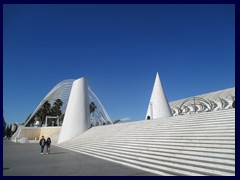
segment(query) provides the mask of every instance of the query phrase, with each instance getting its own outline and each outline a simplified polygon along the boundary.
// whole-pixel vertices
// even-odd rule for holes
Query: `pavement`
[[[72,151],[68,150],[55,146],[51,146],[51,155],[40,155],[40,145],[37,143],[29,143],[23,144],[19,143],[15,143],[8,140],[3,140],[3,176],[157,176],[155,174],[130,167],[120,164],[94,157]]]

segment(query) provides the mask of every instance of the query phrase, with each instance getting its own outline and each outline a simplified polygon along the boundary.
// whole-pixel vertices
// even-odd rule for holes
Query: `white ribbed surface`
[[[95,127],[67,142],[63,143],[58,146],[78,152],[97,157],[112,161],[158,174],[166,176],[177,175],[197,176],[208,175],[214,175],[235,176],[235,109],[226,110],[173,117],[168,117],[155,120],[147,120],[135,122]]]

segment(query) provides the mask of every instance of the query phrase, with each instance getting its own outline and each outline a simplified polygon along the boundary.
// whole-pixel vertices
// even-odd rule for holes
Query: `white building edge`
[[[168,103],[159,75],[157,73],[151,97],[149,102],[155,104],[150,111],[148,106],[147,116],[152,115],[150,122],[145,120],[108,126],[101,126],[90,128],[90,124],[92,119],[88,104],[94,101],[94,97],[100,102],[96,96],[87,85],[87,78],[82,78],[72,81],[70,88],[68,87],[69,96],[64,98],[69,100],[66,107],[64,120],[62,126],[52,127],[24,127],[21,136],[23,137],[19,142],[29,142],[25,137],[36,136],[41,137],[41,135],[53,137],[55,133],[54,144],[59,147],[111,161],[153,173],[157,175],[170,176],[235,176],[235,88],[231,88],[210,93],[195,96]],[[55,93],[59,99],[62,89],[66,84],[57,88],[49,94],[45,100],[51,100]],[[105,109],[101,109],[100,113],[106,113]],[[30,123],[30,119],[24,124],[26,125]],[[108,122],[104,119],[103,122]],[[109,116],[105,114],[106,118]]]
[[[234,88],[230,88],[223,90],[218,91],[195,96],[175,101],[168,103],[168,102],[161,80],[159,74],[157,73],[150,100],[145,119],[158,119],[156,118],[175,116],[195,113],[208,112],[227,109],[234,108],[235,108],[235,86]]]
[[[17,131],[12,138],[13,140],[17,141],[23,137],[27,137],[28,140],[38,139],[43,135],[55,138],[55,142],[61,143],[67,141],[89,129],[91,126],[113,124],[108,114],[100,101],[95,94],[90,88],[85,77],[83,77],[76,80],[72,79],[63,81],[57,84],[45,97],[40,103],[25,123],[24,126],[19,127]],[[153,119],[195,113],[214,111],[232,108],[235,108],[235,88],[231,88],[188,98],[168,103],[168,101],[158,73],[157,73],[149,105],[147,110],[146,119]],[[60,99],[64,102],[61,111],[65,114],[62,126],[58,123],[58,126],[54,127],[46,127],[46,119],[44,125],[40,127],[33,127],[34,116],[47,100],[52,105],[56,99]],[[91,114],[89,111],[89,103],[94,102],[97,106],[97,112]]]
[[[208,112],[228,109],[235,108],[235,87],[231,88],[226,89],[213,92],[186,98],[180,100],[174,101],[173,101],[169,103],[172,111],[173,116],[189,114],[195,113]]]
[[[158,73],[157,73],[154,84],[152,93],[147,111],[146,118],[144,119],[155,119],[163,117],[168,117],[172,116],[172,113],[166,96],[165,93],[163,86]]]
[[[83,132],[90,128],[90,118],[89,101],[88,92],[87,79],[83,77],[74,81],[72,87],[64,119],[58,142],[59,143],[66,141]]]
[[[22,126],[18,125],[18,129],[12,137],[12,140],[20,142],[26,142],[29,140],[37,140],[43,135],[47,137],[55,138],[55,141],[60,143],[68,140],[72,138],[77,135],[82,133],[88,129],[93,126],[114,124],[113,123],[107,112],[102,104],[96,95],[91,89],[88,85],[86,76],[75,80],[71,79],[62,81],[55,86],[50,91],[43,99],[37,107]],[[59,117],[52,117],[46,116],[45,120],[39,120],[35,118],[36,113],[41,109],[45,102],[49,102],[52,106],[56,99],[60,99],[63,103],[61,110],[64,115],[63,122],[62,124],[59,120]],[[48,118],[55,119],[56,123],[53,126],[48,124]],[[90,113],[90,104],[93,103],[95,107],[94,112]]]

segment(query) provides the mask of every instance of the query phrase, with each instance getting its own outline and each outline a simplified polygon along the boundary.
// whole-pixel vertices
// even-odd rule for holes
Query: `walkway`
[[[154,174],[112,162],[89,156],[68,150],[58,147],[52,145],[51,154],[40,156],[40,145],[32,143],[26,144],[14,143],[10,141],[4,140],[3,143],[3,175],[6,176],[156,176]]]

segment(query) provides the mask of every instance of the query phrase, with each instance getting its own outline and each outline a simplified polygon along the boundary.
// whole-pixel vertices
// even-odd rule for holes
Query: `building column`
[[[71,139],[76,136],[82,133],[88,129],[89,129],[90,125],[90,120],[89,101],[88,90],[87,79],[84,77],[74,81],[72,87],[67,106],[63,122],[62,127],[58,141],[58,143],[61,143]]]

